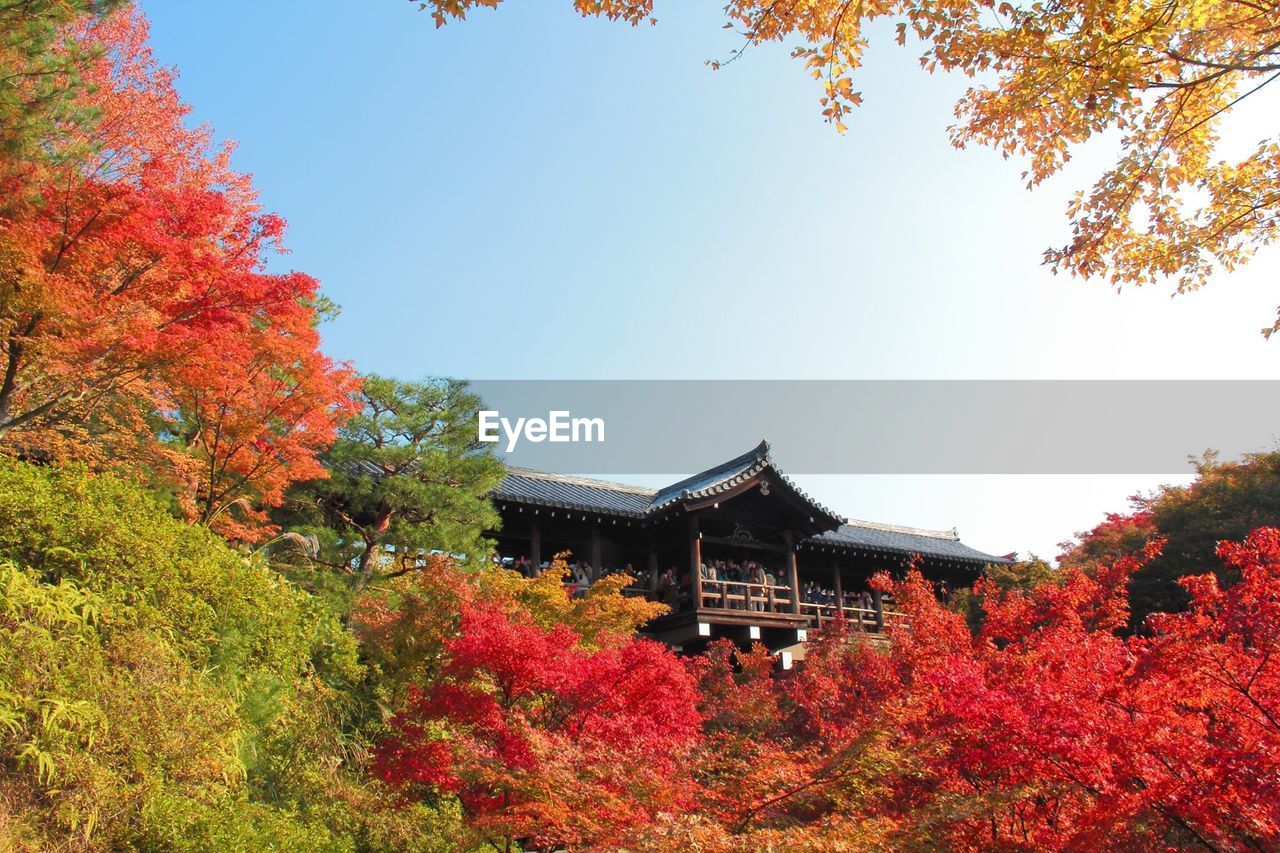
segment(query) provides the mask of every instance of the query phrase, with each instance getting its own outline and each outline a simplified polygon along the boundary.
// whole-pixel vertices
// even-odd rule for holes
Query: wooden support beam
[[[690,573],[692,603],[695,610],[702,606],[702,583],[701,566],[702,562],[701,543],[701,534],[699,528],[698,516],[690,514],[688,518],[690,545],[691,575]]]
[[[531,522],[530,527],[531,547],[530,558],[532,563],[534,575],[540,575],[541,571],[541,531],[538,522]]]
[[[841,575],[838,561],[833,560],[833,569],[834,589],[836,597],[837,607],[837,614],[842,616],[844,612],[844,600]]]
[[[592,581],[600,579],[602,569],[602,537],[598,525],[593,525],[591,529],[590,550],[590,559],[593,575]]]
[[[792,591],[791,609],[793,613],[800,614],[800,590],[797,559],[792,530],[783,532],[783,538],[786,549],[786,566],[788,574],[788,581]]]
[[[649,575],[649,580],[648,587],[651,593],[656,593],[658,587],[659,567],[658,556],[651,538],[649,542],[647,561],[647,567]]]
[[[766,542],[749,541],[727,537],[721,537],[706,535],[702,538],[705,542],[737,548],[764,551],[772,553],[782,553],[786,550],[784,546]]]

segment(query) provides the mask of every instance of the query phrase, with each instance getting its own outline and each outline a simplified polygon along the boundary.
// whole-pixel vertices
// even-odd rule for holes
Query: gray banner
[[[1187,456],[1213,448],[1228,456],[1275,448],[1280,430],[1280,381],[1080,381],[564,380],[512,381],[484,380],[471,383],[482,399],[495,451],[509,464],[577,474],[685,474],[716,465],[768,438],[776,461],[786,472],[798,474],[1174,474],[1187,471]]]

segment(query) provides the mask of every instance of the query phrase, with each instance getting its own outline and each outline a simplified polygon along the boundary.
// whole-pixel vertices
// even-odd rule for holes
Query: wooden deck
[[[885,627],[906,619],[905,615],[892,610],[809,603],[793,604],[790,587],[727,581],[703,581],[700,607],[688,607],[689,589],[682,590],[680,609],[654,620],[643,630],[646,635],[685,651],[698,651],[714,639],[727,638],[739,644],[762,643],[773,652],[785,652],[786,661],[803,659],[802,647],[812,633],[821,630],[840,618],[877,640],[886,640]]]
[[[659,617],[645,627],[643,634],[682,650],[695,652],[714,639],[727,638],[741,645],[756,642],[762,643],[772,651],[807,640],[810,618],[802,614],[759,612],[728,608],[705,608],[687,609]]]

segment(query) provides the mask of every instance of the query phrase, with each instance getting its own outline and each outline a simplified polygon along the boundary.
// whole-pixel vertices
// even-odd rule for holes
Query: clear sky
[[[239,143],[236,166],[253,173],[266,207],[288,218],[291,253],[281,264],[315,274],[343,312],[325,331],[327,351],[366,370],[410,378],[442,374],[479,378],[1273,378],[1280,363],[1280,340],[1266,344],[1256,331],[1275,316],[1280,255],[1274,250],[1202,291],[1171,300],[1167,287],[1114,293],[1104,284],[1054,276],[1039,264],[1045,247],[1067,241],[1064,202],[1107,162],[1107,140],[1092,146],[1047,187],[1028,194],[1019,177],[1023,166],[983,149],[955,151],[945,135],[963,79],[928,76],[917,68],[914,51],[881,36],[854,82],[865,94],[843,138],[819,120],[818,89],[784,47],[756,49],[718,73],[702,64],[737,47],[714,1],[657,0],[658,26],[637,28],[576,17],[568,0],[516,0],[440,30],[405,0],[349,2],[143,0],[157,56],[180,70],[179,89],[199,120]],[[955,527],[977,548],[1053,553],[1053,545],[1159,478],[1121,477],[810,477],[801,483],[825,503],[853,517],[931,527]],[[1232,127],[1230,143],[1256,143],[1265,111],[1257,107]],[[1061,412],[1056,417],[1115,417],[1117,430],[1159,429],[1131,413]]]

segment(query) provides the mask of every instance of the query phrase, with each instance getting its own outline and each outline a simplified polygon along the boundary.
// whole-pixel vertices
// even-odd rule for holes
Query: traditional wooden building
[[[766,441],[746,453],[660,490],[512,467],[493,497],[502,517],[502,529],[491,533],[506,561],[544,568],[554,554],[566,551],[594,578],[610,571],[625,571],[638,579],[633,591],[668,603],[673,611],[649,624],[646,634],[691,652],[715,637],[727,636],[741,642],[759,641],[789,659],[800,655],[808,633],[840,613],[874,633],[896,616],[891,604],[867,586],[876,572],[902,573],[913,561],[942,591],[970,585],[986,564],[1008,562],[962,544],[955,531],[934,531],[844,519],[805,494],[773,461]]]

